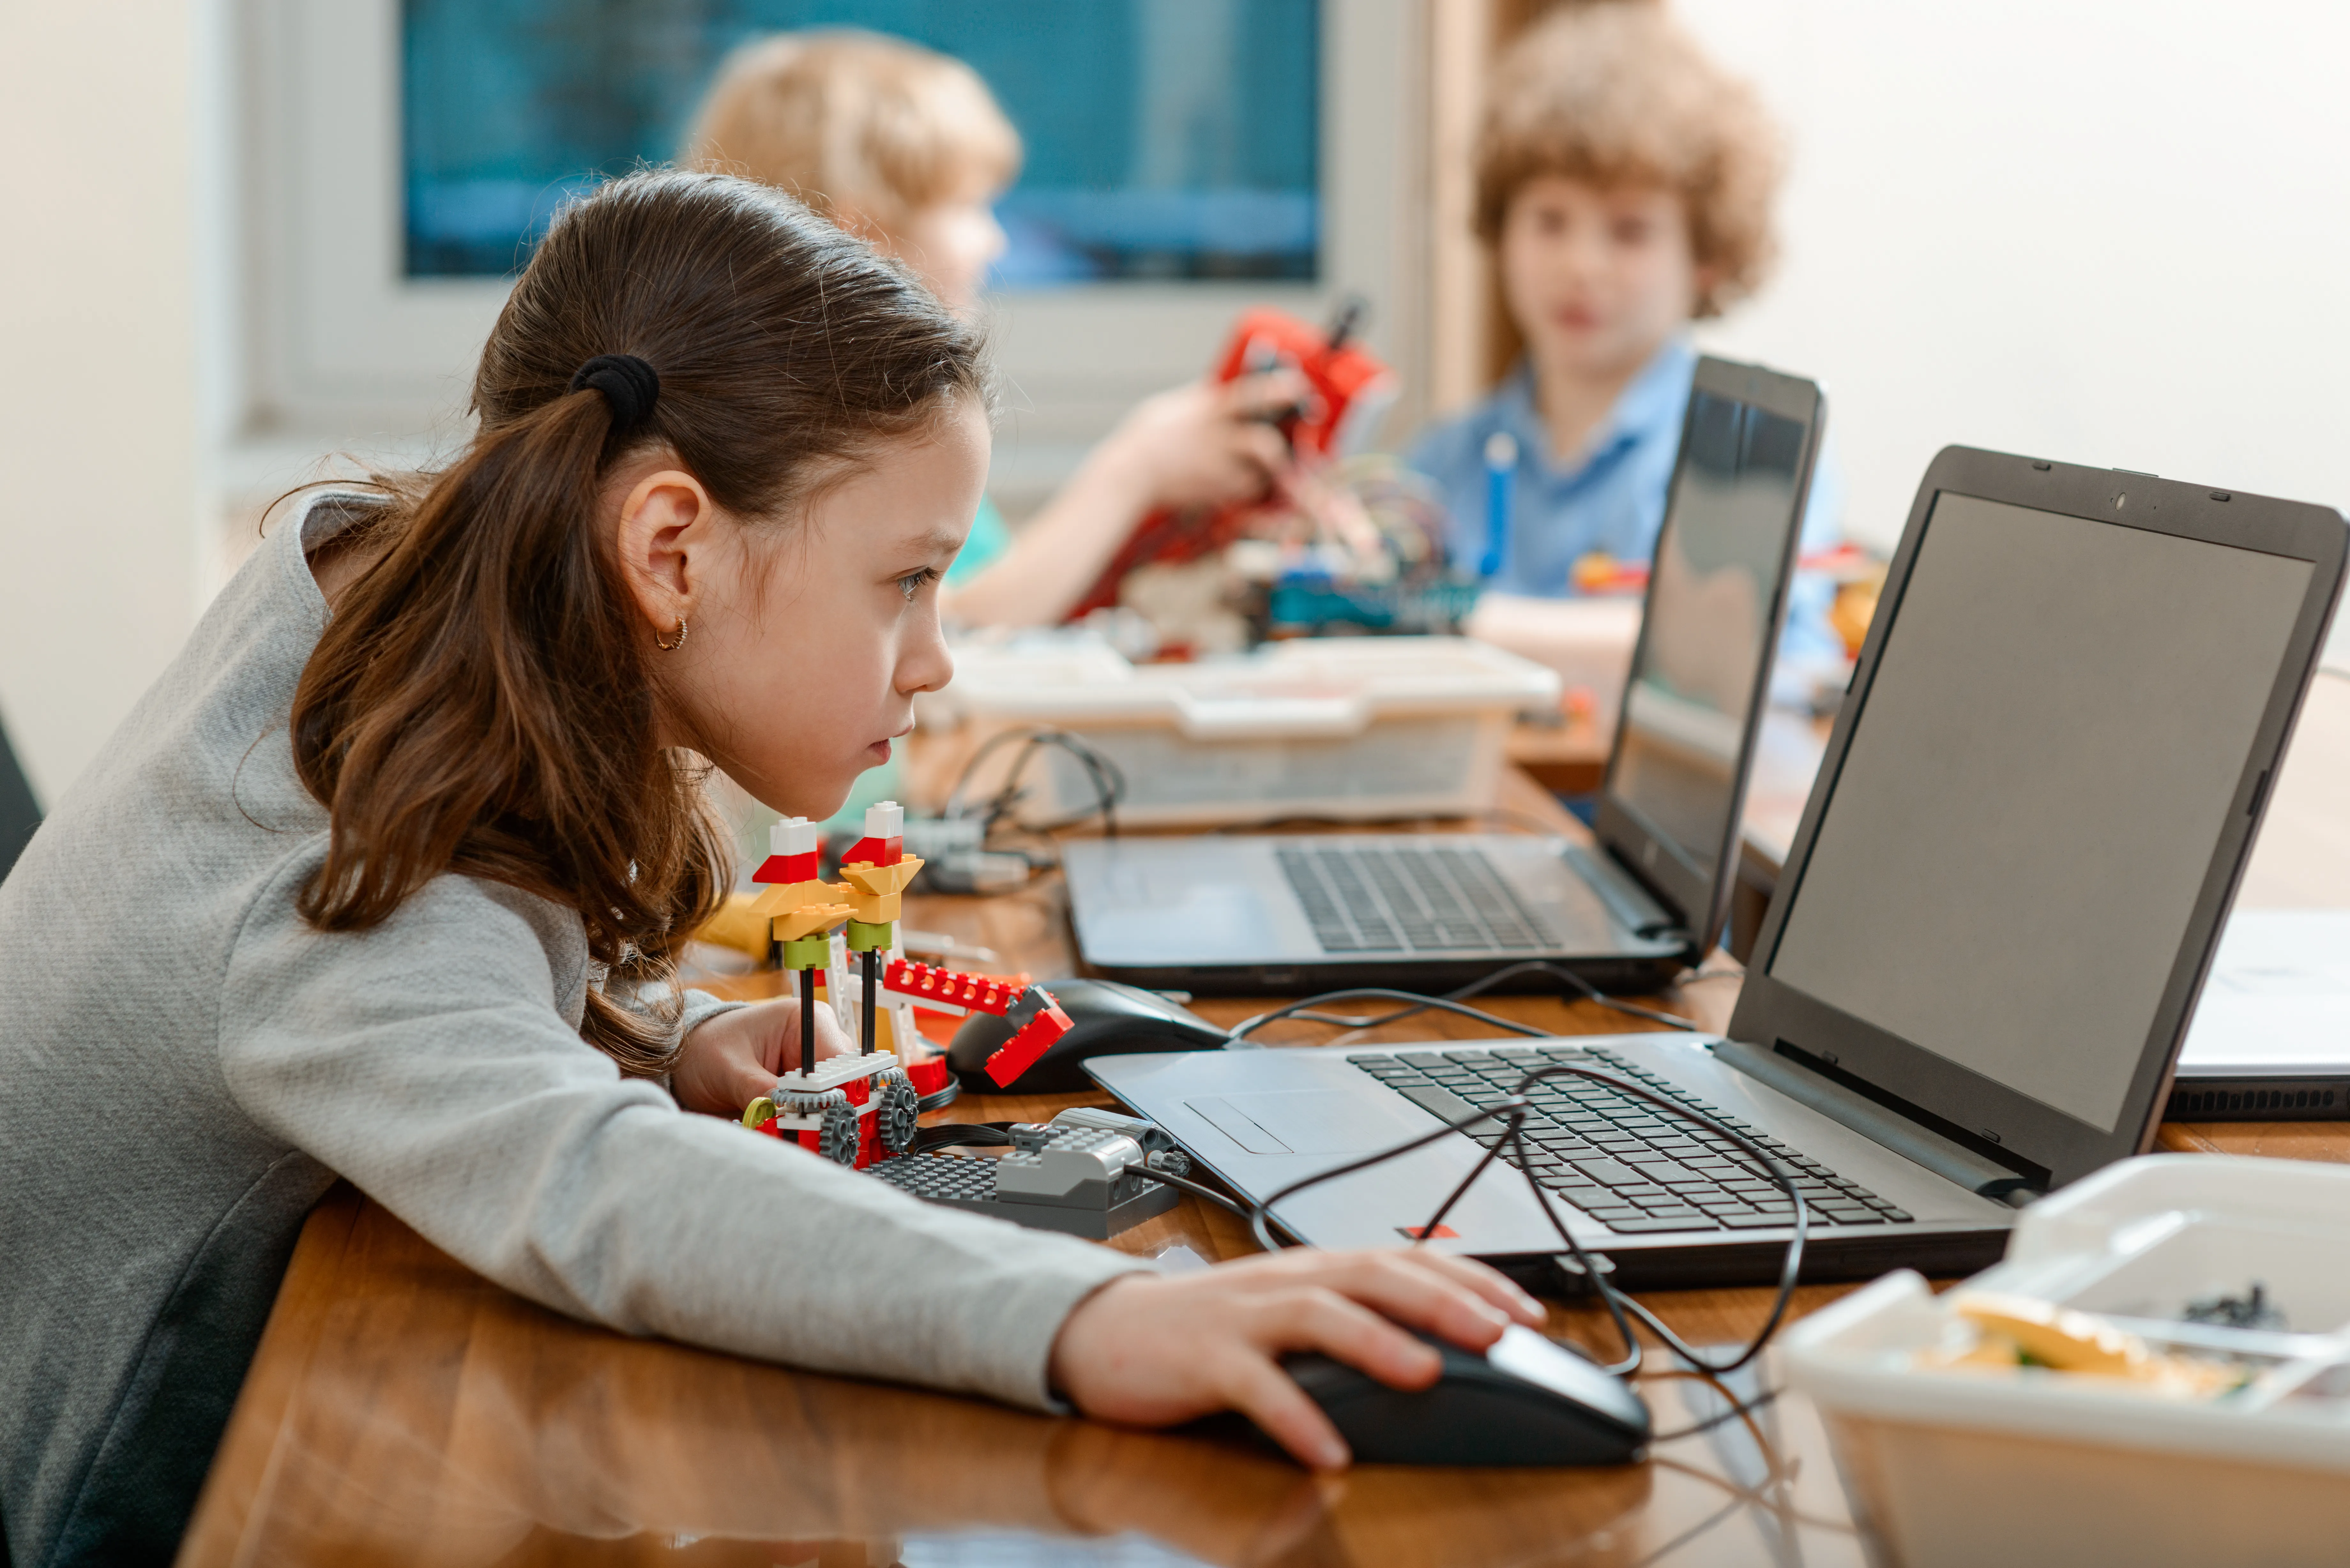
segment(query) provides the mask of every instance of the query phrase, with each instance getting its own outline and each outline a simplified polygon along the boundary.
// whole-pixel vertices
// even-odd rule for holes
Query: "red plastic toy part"
[[[1037,985],[1018,985],[898,959],[888,965],[884,976],[884,990],[916,1000],[941,1002],[1007,1018],[1018,1025],[1012,1036],[987,1059],[984,1071],[1001,1087],[1008,1087],[1074,1025],[1051,994]]]
[[[894,866],[904,858],[903,837],[899,836],[887,838],[861,837],[842,855],[840,863],[844,866],[868,864],[880,868]]]
[[[752,880],[763,884],[790,884],[818,879],[819,856],[815,850],[793,855],[771,855],[754,874]]]
[[[1243,313],[1222,351],[1212,375],[1225,384],[1261,369],[1287,368],[1302,372],[1313,389],[1307,405],[1275,422],[1298,457],[1324,461],[1346,453],[1356,433],[1385,409],[1396,382],[1391,371],[1359,344],[1348,340],[1351,322],[1334,339],[1329,331],[1280,312],[1256,307]],[[1256,504],[1222,506],[1206,517],[1163,509],[1146,516],[1065,619],[1073,622],[1118,602],[1118,587],[1128,574],[1144,563],[1185,563],[1222,549],[1241,535]]]
[[[890,961],[884,972],[884,989],[916,1001],[933,1001],[1003,1017],[1020,999],[1026,987],[993,978],[972,975],[900,959]]]
[[[1072,1021],[1042,987],[1028,987],[1026,996],[1041,1002],[1035,1014],[986,1060],[983,1070],[999,1087],[1007,1088],[1072,1027]]]

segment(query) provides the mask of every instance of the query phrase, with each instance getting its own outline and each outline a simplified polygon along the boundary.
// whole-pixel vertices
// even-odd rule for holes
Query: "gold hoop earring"
[[[656,648],[663,651],[672,651],[683,646],[688,633],[688,626],[684,618],[681,617],[673,641],[663,642],[656,637]]]

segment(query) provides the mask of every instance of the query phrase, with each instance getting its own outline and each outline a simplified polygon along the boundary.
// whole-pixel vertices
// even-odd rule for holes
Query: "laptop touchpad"
[[[1342,1090],[1297,1090],[1201,1097],[1185,1102],[1188,1108],[1209,1122],[1243,1148],[1256,1154],[1329,1154],[1365,1151],[1388,1146],[1426,1128],[1401,1103],[1390,1105],[1377,1096]]]

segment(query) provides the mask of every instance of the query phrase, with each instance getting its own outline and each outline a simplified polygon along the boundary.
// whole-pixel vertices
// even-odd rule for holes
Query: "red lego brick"
[[[891,962],[884,971],[884,990],[917,1000],[931,1000],[1002,1016],[1021,999],[1026,988],[987,977],[975,976],[901,960]]]
[[[925,1097],[943,1091],[951,1081],[951,1075],[946,1055],[939,1054],[923,1061],[907,1064],[905,1070],[917,1093]]]
[[[1070,1019],[1041,988],[1029,988],[1032,993],[1042,1000],[1042,1009],[987,1059],[984,1067],[988,1075],[999,1087],[1007,1088],[1073,1026]]]
[[[753,875],[753,881],[764,884],[786,884],[816,879],[819,874],[819,857],[816,852],[811,851],[799,854],[770,856]]]
[[[903,837],[899,836],[885,838],[864,837],[856,842],[841,857],[842,866],[867,862],[878,867],[894,866],[904,858]]]

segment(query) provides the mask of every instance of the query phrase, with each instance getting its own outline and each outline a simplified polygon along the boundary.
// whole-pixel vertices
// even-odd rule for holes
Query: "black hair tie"
[[[650,418],[660,389],[660,377],[652,366],[643,358],[628,353],[593,356],[578,368],[569,384],[569,392],[589,388],[602,393],[611,405],[613,437],[622,440],[634,432]]]

